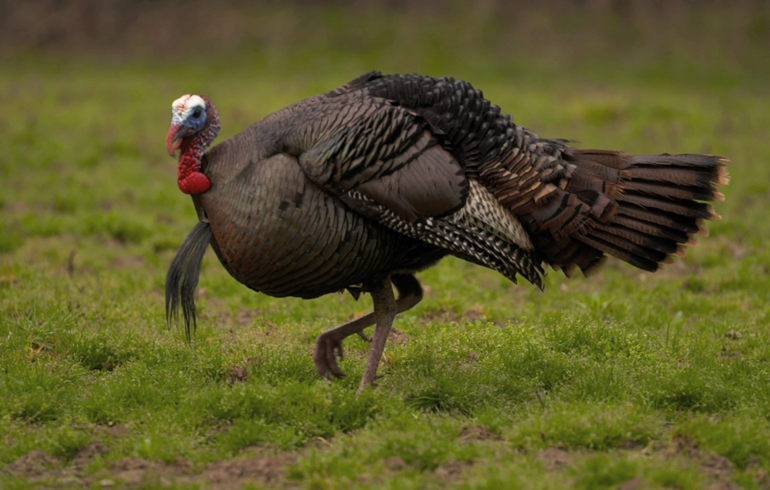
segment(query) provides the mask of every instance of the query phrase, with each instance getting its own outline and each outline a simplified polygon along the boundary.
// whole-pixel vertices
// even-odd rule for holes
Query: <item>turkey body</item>
[[[446,251],[395,232],[340,205],[339,200],[318,188],[304,174],[294,158],[280,153],[243,168],[242,172],[224,181],[218,181],[217,170],[220,164],[225,174],[230,165],[230,158],[247,158],[236,151],[229,152],[228,145],[244,148],[237,136],[214,149],[225,153],[225,158],[209,158],[209,167],[203,170],[214,178],[211,190],[195,198],[199,207],[208,219],[213,235],[212,245],[222,263],[235,279],[254,290],[276,297],[295,296],[307,299],[344,290],[349,286],[363,284],[373,277],[383,277],[395,272],[414,272],[430,265],[445,255]]]
[[[335,90],[298,102],[269,116],[203,154],[219,127],[215,107],[202,96],[184,96],[174,103],[174,116],[168,142],[180,140],[180,189],[191,194],[201,220],[179,250],[167,277],[167,311],[171,319],[181,303],[188,327],[195,322],[194,292],[203,255],[210,242],[229,274],[248,287],[269,295],[309,298],[347,289],[353,294],[372,293],[375,312],[320,335],[313,356],[320,374],[343,376],[335,359],[342,354],[342,339],[371,325],[377,325],[362,387],[371,385],[395,314],[416,305],[423,293],[414,273],[450,254],[497,271],[515,282],[519,276],[542,288],[543,264],[571,275],[576,270],[591,273],[608,254],[651,272],[673,255],[683,255],[694,234],[706,234],[704,220],[720,218],[705,201],[724,199],[716,184],[727,184],[724,158],[705,155],[631,155],[616,151],[575,149],[566,140],[544,139],[519,126],[467,82],[416,75],[384,75],[373,71]],[[391,284],[401,293],[396,301]]]

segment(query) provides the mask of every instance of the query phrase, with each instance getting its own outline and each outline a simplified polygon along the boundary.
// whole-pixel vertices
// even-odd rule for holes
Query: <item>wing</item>
[[[479,220],[474,212],[476,200],[469,200],[471,184],[465,169],[425,118],[394,100],[370,95],[360,89],[369,83],[373,75],[366,75],[332,92],[298,103],[283,115],[281,149],[295,155],[302,169],[312,182],[341,199],[348,207],[399,232],[446,249],[456,255],[499,271],[514,281],[518,273],[537,285],[542,286],[542,271],[539,258],[528,248],[510,237],[524,234],[509,233],[505,226],[487,225],[485,220]],[[515,218],[494,202],[491,207],[501,223]]]
[[[325,100],[314,109],[325,112],[323,116],[314,120],[311,127],[313,134],[311,144],[307,144],[298,156],[300,164],[305,172],[316,184],[339,195],[355,190],[362,195],[390,209],[402,218],[412,222],[427,217],[438,217],[459,209],[463,204],[468,191],[468,182],[461,167],[453,156],[442,148],[422,120],[384,99],[348,96]]]

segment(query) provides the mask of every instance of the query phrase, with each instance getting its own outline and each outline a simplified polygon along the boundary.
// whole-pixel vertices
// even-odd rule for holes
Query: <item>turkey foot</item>
[[[344,336],[336,335],[333,330],[324,333],[319,336],[316,343],[314,351],[314,360],[318,373],[323,377],[329,379],[333,376],[337,378],[342,378],[346,376],[337,363],[336,357],[339,356],[340,359],[344,358],[342,343]]]
[[[346,376],[337,363],[337,357],[344,358],[342,343],[344,339],[353,334],[357,334],[366,341],[372,343],[371,339],[364,334],[364,329],[375,324],[375,313],[373,312],[325,332],[318,337],[314,350],[314,361],[319,374],[328,379],[333,377],[341,378]],[[421,301],[423,294],[422,288],[416,277],[410,274],[395,274],[389,279],[399,292],[399,297],[396,301],[396,314],[409,310]]]
[[[357,334],[367,339],[362,330],[375,323],[374,314],[370,313],[340,326],[322,333],[317,340],[314,351],[314,360],[318,373],[329,380],[333,376],[342,379],[345,375],[337,363],[337,357],[344,358],[342,343],[344,339],[351,335]]]

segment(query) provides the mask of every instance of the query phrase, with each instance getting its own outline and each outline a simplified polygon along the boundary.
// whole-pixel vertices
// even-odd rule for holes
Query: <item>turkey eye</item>
[[[193,117],[197,118],[201,116],[202,112],[203,111],[199,108],[197,108],[193,113]]]

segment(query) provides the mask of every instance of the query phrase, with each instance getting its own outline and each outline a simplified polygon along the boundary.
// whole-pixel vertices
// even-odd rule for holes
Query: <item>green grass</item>
[[[764,488],[770,468],[770,250],[770,225],[765,215],[770,199],[770,98],[766,60],[742,67],[721,57],[624,59],[621,50],[552,67],[537,56],[508,58],[494,51],[479,56],[443,57],[429,39],[457,42],[434,28],[415,40],[414,56],[373,44],[343,55],[323,44],[284,47],[280,55],[242,53],[209,62],[126,60],[118,62],[73,55],[7,56],[0,74],[0,119],[4,142],[0,167],[0,469],[39,449],[56,458],[46,473],[0,470],[0,487],[82,486],[107,487],[128,477],[115,468],[132,457],[154,464],[141,482],[146,488],[203,486],[207,464],[244,458],[287,458],[282,477],[257,479],[251,488],[286,486],[306,488],[615,488],[636,478],[641,488],[701,488],[731,482],[746,488]],[[396,320],[402,334],[389,342],[378,389],[355,397],[369,344],[349,338],[342,367],[350,376],[333,384],[317,378],[310,349],[318,333],[371,310],[371,300],[332,295],[314,300],[275,299],[249,291],[229,277],[210,252],[205,261],[200,286],[198,335],[190,347],[181,330],[166,329],[163,308],[163,278],[175,250],[196,221],[192,205],[175,187],[175,162],[164,152],[170,102],[185,92],[206,93],[220,108],[225,139],[268,113],[301,98],[336,87],[370,68],[461,76],[483,89],[488,97],[541,135],[577,139],[581,145],[640,153],[708,152],[730,157],[733,180],[717,209],[724,217],[686,258],[652,275],[612,261],[594,278],[569,280],[551,271],[545,294],[528,285],[513,285],[496,273],[451,258],[419,276],[428,289],[423,303]],[[550,464],[548,449],[564,451],[565,464]],[[104,448],[79,467],[85,447]],[[326,23],[345,20],[332,10]]]

